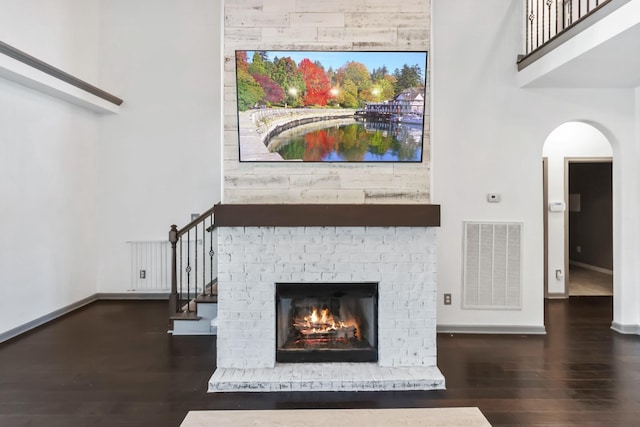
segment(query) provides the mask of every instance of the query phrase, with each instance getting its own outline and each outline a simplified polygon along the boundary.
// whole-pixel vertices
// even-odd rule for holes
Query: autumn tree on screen
[[[358,95],[358,89],[354,82],[347,79],[340,87],[339,93],[337,99],[339,105],[345,108],[358,108],[359,104]]]
[[[372,84],[371,76],[366,66],[360,62],[350,61],[338,69],[336,73],[336,80],[341,87],[340,102],[341,105],[348,108],[357,108],[363,105],[365,101],[371,100],[370,92]]]
[[[236,67],[238,71],[241,71],[248,72],[249,66],[247,58],[247,53],[244,51],[236,51]]]
[[[382,96],[381,94],[382,99],[387,99],[385,100],[391,99],[396,95],[395,90],[396,78],[390,75],[386,75],[375,83],[380,87],[382,91]]]
[[[330,91],[329,81],[323,69],[316,63],[311,62],[310,60],[305,58],[298,64],[298,69],[302,75],[305,84],[304,105],[312,105],[325,106],[329,98],[329,89]]]
[[[254,75],[266,75],[267,73],[265,62],[259,52],[255,52],[252,58],[252,62],[249,66],[248,70],[250,74]]]
[[[302,98],[300,96],[304,93],[305,87],[305,83],[301,73],[298,69],[296,63],[289,57],[285,57],[279,58],[275,57],[273,61],[273,66],[269,77],[272,79],[283,89],[285,97],[285,102],[292,106],[300,106]]]
[[[238,108],[241,111],[245,111],[259,102],[266,95],[262,87],[253,77],[249,72],[249,65],[247,61],[247,57],[246,52],[237,51],[236,56],[237,82]]]
[[[270,104],[274,104],[282,102],[285,96],[283,89],[274,81],[266,75],[253,75],[253,77],[257,83],[261,86],[264,92],[264,96],[263,100]]]
[[[371,76],[366,66],[359,62],[352,61],[348,62],[338,70],[338,80],[343,81],[350,80],[357,86],[359,90],[368,89],[371,85]]]

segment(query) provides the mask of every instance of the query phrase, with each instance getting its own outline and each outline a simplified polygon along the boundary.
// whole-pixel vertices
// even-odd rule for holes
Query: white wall
[[[569,122],[561,125],[552,131],[546,140],[543,149],[543,157],[548,157],[548,202],[566,202],[568,210],[568,200],[565,200],[565,157],[593,158],[613,157],[612,147],[606,138],[599,130],[588,124],[579,122]],[[553,294],[564,294],[566,289],[565,254],[565,212],[548,212],[548,293]],[[559,268],[563,273],[562,279],[557,279],[555,273]]]
[[[101,3],[101,42],[100,85],[124,99],[120,114],[102,117],[99,129],[99,215],[100,221],[99,260],[99,292],[122,292],[129,289],[129,260],[127,240],[167,240],[170,224],[182,226],[190,221],[190,214],[204,211],[220,200],[221,88],[221,2],[205,0],[106,0]]]
[[[614,220],[614,255],[627,246],[633,246],[638,234],[625,236],[621,228],[627,228],[629,220],[622,218],[621,194],[637,199],[638,180],[626,181],[618,174],[630,173],[638,159],[634,142],[634,95],[630,90],[582,89],[519,89],[517,82],[516,59],[521,52],[522,41],[513,35],[521,33],[522,17],[521,2],[459,0],[455,2],[434,0],[432,12],[432,155],[433,165],[432,203],[442,204],[442,224],[439,235],[438,274],[439,311],[438,322],[441,326],[472,325],[540,327],[543,323],[543,278],[542,147],[548,135],[563,122],[578,120],[595,123],[613,144],[615,158],[621,158],[620,168],[614,171],[614,208],[618,215]],[[464,220],[519,221],[524,222],[523,309],[518,311],[466,310],[461,309],[462,273],[462,233]],[[615,271],[630,272],[619,288],[636,287],[636,268],[625,258],[624,265],[614,265]],[[485,195],[490,192],[502,193],[502,203],[488,204]],[[452,293],[454,303],[450,306],[442,305],[442,293]]]
[[[0,78],[0,168],[3,177],[0,181],[0,233],[3,237],[0,252],[0,334],[78,301],[95,293],[96,256],[94,247],[96,224],[97,116],[91,112]],[[26,52],[81,78],[94,82],[98,72],[96,57],[98,45],[98,1],[49,0],[15,1],[2,0],[0,4],[0,39]]]
[[[621,331],[640,333],[640,261],[640,223],[638,219],[640,215],[640,190],[640,173],[637,168],[640,163],[640,86],[634,90],[635,100],[635,143],[630,146],[628,152],[629,159],[624,159],[624,165],[619,174],[621,180],[635,184],[636,191],[623,199],[619,212],[614,211],[614,295],[620,297],[614,298],[614,329]],[[623,224],[619,233],[627,237],[622,240],[619,245],[615,245],[616,229],[616,223]],[[614,203],[616,203],[616,187],[614,181]]]
[[[0,40],[83,80],[95,85],[98,77],[99,9],[100,0],[0,0]]]

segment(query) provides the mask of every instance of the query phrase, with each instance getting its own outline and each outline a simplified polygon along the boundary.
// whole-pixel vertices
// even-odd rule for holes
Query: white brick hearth
[[[218,231],[218,276],[219,284],[218,307],[217,368],[210,381],[209,392],[239,391],[363,390],[423,390],[444,388],[444,378],[436,366],[436,228],[428,227],[220,227]],[[350,283],[377,282],[379,295],[378,318],[378,347],[379,359],[377,363],[350,363],[276,364],[275,301],[275,282],[282,283]]]
[[[273,368],[245,369],[218,369],[211,378],[209,392],[259,392],[290,391],[372,391],[431,390],[444,388],[444,378],[437,367],[382,367],[374,363],[318,363],[310,364],[303,363],[299,364],[278,364]]]

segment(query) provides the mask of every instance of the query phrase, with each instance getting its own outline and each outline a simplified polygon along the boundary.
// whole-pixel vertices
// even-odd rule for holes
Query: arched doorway
[[[613,295],[613,259],[612,172],[613,151],[611,144],[605,135],[594,126],[581,122],[568,122],[559,126],[550,133],[543,146],[545,238],[545,297],[550,298],[565,298],[572,295]]]

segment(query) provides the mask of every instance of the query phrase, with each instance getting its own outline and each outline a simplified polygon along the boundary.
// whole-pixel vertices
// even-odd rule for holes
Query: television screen
[[[236,54],[236,76],[240,162],[422,162],[426,92],[427,52],[396,51],[299,51],[237,50]]]

